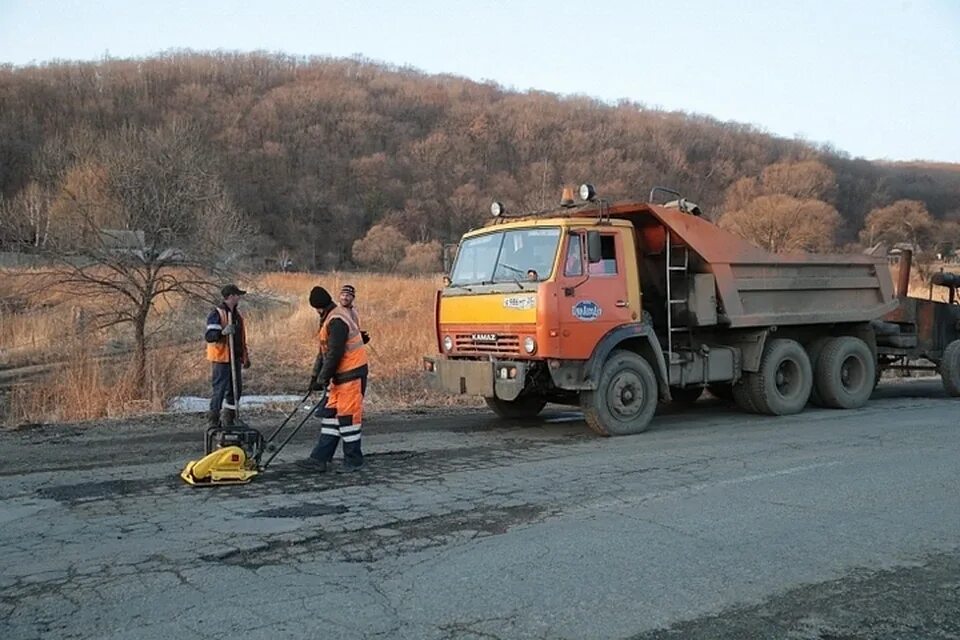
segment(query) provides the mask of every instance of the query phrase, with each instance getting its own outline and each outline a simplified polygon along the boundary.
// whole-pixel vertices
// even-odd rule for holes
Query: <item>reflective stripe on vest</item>
[[[336,373],[340,374],[349,372],[367,365],[367,358],[359,328],[350,313],[346,310],[338,306],[329,312],[322,325],[319,334],[320,348],[325,355],[328,351],[328,337],[329,323],[336,318],[344,322],[348,328],[348,334],[344,354],[337,366]]]

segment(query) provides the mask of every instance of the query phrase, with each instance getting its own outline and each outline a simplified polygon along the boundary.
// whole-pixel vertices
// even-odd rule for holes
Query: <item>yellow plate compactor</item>
[[[315,406],[305,404],[312,392],[308,392],[266,440],[259,431],[242,424],[230,427],[210,427],[205,434],[205,457],[188,463],[179,475],[183,480],[192,486],[205,486],[245,484],[264,471],[284,446],[290,441],[309,419]],[[303,406],[307,410],[306,414],[293,430],[278,444],[274,443],[281,431]],[[264,452],[271,454],[261,463]],[[321,397],[317,404],[322,404],[326,397]]]

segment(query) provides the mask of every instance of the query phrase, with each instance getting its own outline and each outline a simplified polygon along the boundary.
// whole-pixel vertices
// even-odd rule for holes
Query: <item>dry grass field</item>
[[[129,328],[117,327],[98,330],[90,319],[98,308],[111,304],[111,300],[74,298],[38,287],[35,275],[22,270],[13,277],[0,277],[0,422],[11,424],[91,420],[103,417],[162,411],[172,397],[184,394],[206,396],[209,392],[209,367],[204,356],[203,327],[210,304],[173,299],[160,300],[150,321],[151,345],[148,360],[149,393],[144,398],[133,386],[130,366],[132,343]],[[274,273],[255,275],[238,282],[250,292],[240,305],[249,325],[249,344],[253,366],[245,375],[246,394],[303,393],[316,351],[317,316],[306,300],[311,286],[324,285],[334,296],[346,281],[358,288],[357,306],[363,326],[370,334],[371,381],[368,400],[371,408],[387,409],[400,406],[430,406],[462,401],[429,392],[424,388],[419,357],[436,350],[433,328],[434,295],[440,283],[439,276],[417,277],[383,274],[333,272],[324,274]],[[914,274],[910,295],[927,298],[931,289]],[[933,298],[945,301],[946,288],[933,287]],[[32,293],[24,294],[23,282],[29,282]]]
[[[43,291],[22,295],[23,282],[31,280],[30,272],[20,272],[17,278],[0,278],[0,391],[6,390],[5,423],[10,424],[84,420],[162,410],[171,397],[184,394],[207,396],[209,371],[202,335],[209,304],[170,299],[160,301],[150,322],[151,346],[148,362],[150,386],[148,397],[140,397],[131,383],[130,359],[131,341],[128,328],[95,329],[89,319],[96,307],[111,301],[83,300]],[[363,326],[372,335],[368,353],[371,361],[370,406],[382,408],[448,403],[451,399],[424,390],[419,357],[434,350],[433,323],[434,298],[440,277],[416,277],[361,273],[292,274],[270,273],[239,280],[249,292],[240,305],[248,323],[252,366],[245,376],[246,394],[303,393],[317,349],[318,316],[306,300],[311,286],[324,285],[335,297],[341,285],[348,282],[358,289],[357,305]]]

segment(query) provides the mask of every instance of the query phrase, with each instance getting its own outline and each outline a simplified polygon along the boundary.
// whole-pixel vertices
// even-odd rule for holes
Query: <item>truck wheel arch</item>
[[[639,323],[615,328],[606,334],[595,347],[585,367],[585,381],[591,389],[596,388],[604,364],[614,349],[622,349],[631,351],[645,358],[654,370],[658,383],[658,393],[661,401],[667,402],[671,400],[665,359],[654,331],[649,325]]]

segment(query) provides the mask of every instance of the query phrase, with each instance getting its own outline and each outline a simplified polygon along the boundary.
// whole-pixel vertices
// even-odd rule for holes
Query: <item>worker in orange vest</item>
[[[310,380],[312,390],[328,389],[326,404],[321,410],[321,432],[318,442],[309,456],[296,464],[302,468],[316,472],[326,472],[339,443],[343,442],[344,472],[358,471],[364,466],[361,445],[362,405],[367,383],[368,363],[362,335],[353,315],[346,309],[335,304],[327,291],[321,287],[313,287],[308,300],[320,316],[319,351]]]
[[[242,381],[241,370],[251,366],[247,347],[245,322],[238,309],[239,300],[246,292],[232,283],[221,289],[223,302],[208,314],[205,334],[207,358],[212,364],[212,383],[213,391],[209,406],[208,423],[210,427],[224,426],[228,427],[233,426],[236,420],[239,397],[242,393]],[[237,366],[230,367],[229,335],[233,335],[234,357]],[[237,397],[234,397],[233,376],[235,372],[237,378],[236,383]]]
[[[364,344],[369,343],[370,339],[369,335],[366,331],[362,330],[358,313],[354,305],[356,295],[356,291],[354,286],[350,284],[344,284],[341,289],[339,297],[339,302],[340,306],[348,311],[351,315],[357,327],[360,328],[360,333]]]

